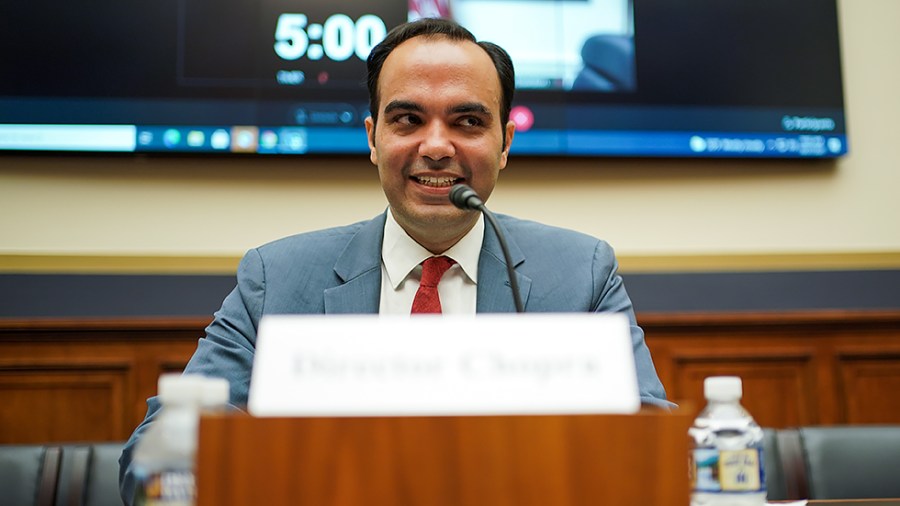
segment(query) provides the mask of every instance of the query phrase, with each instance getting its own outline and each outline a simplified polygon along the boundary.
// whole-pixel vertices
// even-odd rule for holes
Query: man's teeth
[[[428,186],[435,187],[439,187],[452,186],[459,178],[447,177],[436,177],[418,176],[416,178],[419,183]]]

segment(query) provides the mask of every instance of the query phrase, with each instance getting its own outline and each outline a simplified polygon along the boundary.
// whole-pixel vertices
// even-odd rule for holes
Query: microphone
[[[484,205],[484,203],[472,188],[464,184],[456,184],[450,189],[449,197],[452,203],[457,207],[464,210],[481,210]]]
[[[456,184],[451,189],[449,193],[449,200],[457,207],[464,210],[476,210],[482,212],[493,228],[498,238],[506,263],[507,271],[516,311],[520,313],[524,312],[516,277],[508,247],[503,233],[492,212],[487,209],[483,201],[473,189],[467,185],[463,184]]]

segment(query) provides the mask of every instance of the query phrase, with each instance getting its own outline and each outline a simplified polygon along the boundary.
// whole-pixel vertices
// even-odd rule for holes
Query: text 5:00
[[[332,14],[321,24],[308,22],[307,15],[298,13],[284,13],[279,16],[276,27],[274,50],[281,59],[294,61],[305,56],[311,60],[319,60],[325,57],[333,61],[344,61],[355,54],[360,60],[365,60],[374,46],[384,39],[387,32],[385,24],[379,17],[371,14],[364,15],[354,22],[350,17],[344,14]]]

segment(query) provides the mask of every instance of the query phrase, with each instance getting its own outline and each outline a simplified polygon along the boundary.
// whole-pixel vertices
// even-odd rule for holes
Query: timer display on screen
[[[325,58],[332,61],[340,62],[355,56],[361,60],[366,60],[373,47],[383,40],[387,32],[387,28],[383,20],[376,15],[368,14],[361,16],[355,21],[349,16],[344,14],[332,14],[321,23],[310,23],[307,15],[300,13],[283,13],[278,18],[274,33],[274,51],[282,60],[293,61],[304,57],[315,61]]]
[[[313,2],[302,0],[173,0],[181,3],[181,12],[178,18],[178,71],[180,84],[200,88],[256,90],[253,96],[262,90],[271,97],[294,99],[300,87],[304,90],[304,101],[331,101],[334,94],[364,92],[365,62],[374,47],[386,37],[389,29],[407,20],[406,0],[330,0],[326,2]],[[345,101],[347,95],[341,95],[340,100]]]

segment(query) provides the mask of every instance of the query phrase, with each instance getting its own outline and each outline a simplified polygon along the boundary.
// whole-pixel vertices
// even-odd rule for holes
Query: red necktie
[[[438,256],[426,259],[423,263],[423,267],[420,284],[414,299],[411,312],[412,314],[423,313],[434,313],[441,314],[442,310],[437,286],[445,272],[456,262],[446,256]]]

